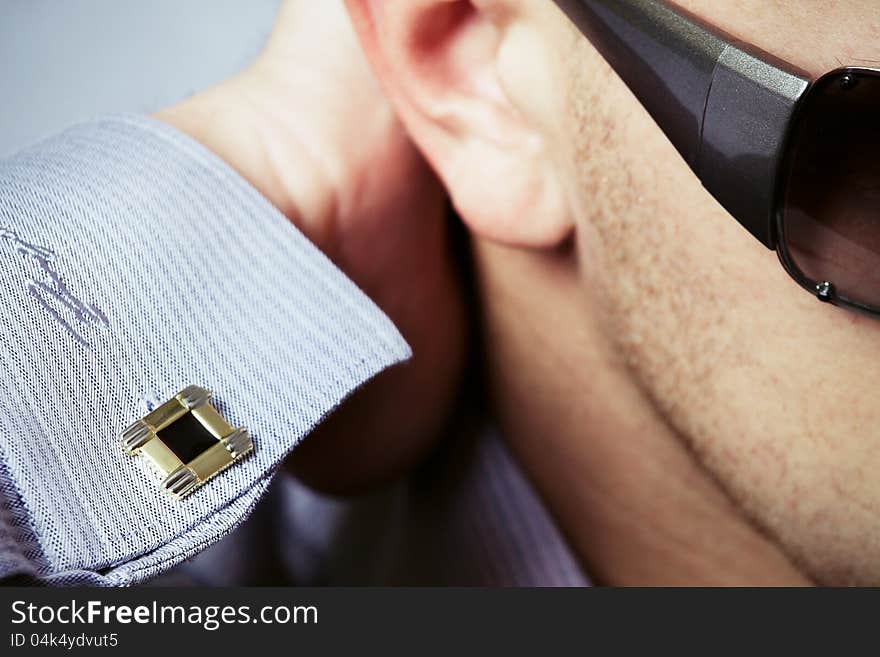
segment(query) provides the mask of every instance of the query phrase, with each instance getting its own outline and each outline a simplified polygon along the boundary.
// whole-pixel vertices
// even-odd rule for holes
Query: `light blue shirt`
[[[310,430],[351,392],[380,371],[409,357],[409,348],[385,315],[278,211],[212,153],[164,124],[138,117],[118,117],[80,126],[0,163],[0,354],[4,374],[0,379],[0,578],[24,574],[55,584],[123,585],[144,582],[202,551],[237,527],[265,495],[280,462]],[[460,544],[473,574],[460,583],[583,583],[580,571],[549,517],[497,439],[490,439],[470,462],[477,473],[483,461],[503,466],[484,477],[505,500],[474,490],[493,516]],[[116,437],[121,429],[190,383],[214,390],[216,404],[233,426],[248,426],[256,452],[179,502],[160,493],[156,474],[141,460],[124,454]],[[414,538],[388,543],[390,534],[412,537],[412,527],[451,512],[466,527],[479,504],[443,511],[438,504],[420,502],[406,481],[389,493],[408,509],[395,517],[375,520],[361,534],[368,546],[363,568],[338,559],[339,519],[365,506],[321,499],[290,480],[277,486],[283,511],[274,538],[289,547],[282,561],[298,582],[339,579],[412,580],[399,567],[378,567]],[[426,574],[424,580],[439,584],[458,578],[429,558]],[[519,564],[507,576],[481,577],[481,564]],[[210,557],[190,566],[209,580]],[[491,539],[477,560],[475,543]]]

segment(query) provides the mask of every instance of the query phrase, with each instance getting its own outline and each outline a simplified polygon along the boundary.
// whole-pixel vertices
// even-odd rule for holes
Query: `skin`
[[[239,75],[156,114],[157,118],[192,136],[228,162],[274,204],[389,315],[414,350],[413,360],[383,373],[359,390],[296,449],[288,465],[305,482],[330,493],[353,493],[394,478],[418,463],[438,440],[457,397],[467,331],[461,289],[447,237],[447,203],[445,193],[397,119],[365,62],[342,3],[290,0],[282,6],[270,41],[255,62]]]
[[[707,193],[618,78],[549,0],[347,0],[364,51],[406,133],[379,92],[333,2],[290,1],[265,55],[244,75],[159,115],[228,159],[378,301],[408,336],[417,354],[413,364],[376,381],[296,452],[296,469],[314,483],[333,489],[355,489],[399,472],[420,459],[444,427],[459,379],[465,331],[459,292],[443,229],[443,187],[471,232],[483,350],[493,417],[594,580],[614,584],[740,584],[879,583],[880,527],[877,516],[880,411],[869,395],[880,378],[878,323],[816,302],[785,275],[772,254],[745,233]],[[852,62],[880,61],[880,22],[873,1],[686,0],[686,9],[816,74]],[[443,183],[442,189],[419,156],[419,151]]]
[[[880,329],[875,321],[818,303],[786,276],[773,255],[752,238],[709,196],[630,92],[552,3],[542,0],[350,0],[348,4],[369,58],[413,138],[443,180],[471,233],[482,309],[483,343],[496,420],[595,579],[613,584],[880,584],[880,482],[874,474],[880,465],[880,409],[871,394],[880,378]],[[880,19],[871,0],[793,2],[688,0],[681,4],[700,17],[817,75],[841,64],[880,61]]]

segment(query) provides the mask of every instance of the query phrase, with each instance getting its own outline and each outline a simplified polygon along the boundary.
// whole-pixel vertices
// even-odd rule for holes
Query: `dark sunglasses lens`
[[[786,192],[782,238],[789,257],[806,277],[817,283],[831,282],[836,295],[861,304],[880,307],[880,71],[853,69],[828,75],[819,80],[807,96],[793,138],[790,176]]]

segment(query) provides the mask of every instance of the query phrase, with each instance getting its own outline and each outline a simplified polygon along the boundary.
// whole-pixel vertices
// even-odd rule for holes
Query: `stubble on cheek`
[[[785,275],[772,254],[749,235],[708,195],[661,132],[602,60],[590,50],[573,58],[567,120],[574,133],[567,146],[578,216],[578,247],[584,284],[596,298],[600,323],[622,366],[662,418],[755,526],[782,546],[790,557],[818,580],[837,583],[879,582],[880,571],[873,565],[880,556],[880,523],[870,501],[880,498],[878,487],[869,481],[867,467],[880,461],[864,423],[878,414],[844,393],[854,382],[852,363],[831,361],[804,348],[812,338],[805,334],[805,325],[825,326],[839,349],[845,352],[849,318],[834,309],[820,308]],[[813,393],[823,395],[822,411],[811,401]]]

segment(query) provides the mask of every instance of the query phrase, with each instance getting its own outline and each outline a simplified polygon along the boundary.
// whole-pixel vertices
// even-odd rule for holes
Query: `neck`
[[[809,583],[772,541],[755,529],[704,469],[653,405],[602,334],[593,301],[586,297],[567,256],[523,253],[479,242],[474,248],[482,302],[487,381],[499,427],[556,518],[588,572],[597,583],[618,585],[804,585]]]

